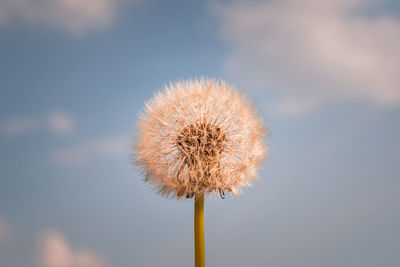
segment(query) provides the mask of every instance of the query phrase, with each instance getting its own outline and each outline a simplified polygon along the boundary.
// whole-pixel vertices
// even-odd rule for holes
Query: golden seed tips
[[[180,82],[171,84],[147,103],[145,112],[140,118],[138,125],[138,135],[134,143],[135,155],[134,162],[143,168],[147,181],[151,182],[158,187],[160,193],[174,196],[178,198],[217,192],[223,197],[226,191],[236,194],[241,186],[249,186],[251,181],[256,178],[256,169],[266,158],[266,142],[267,130],[257,112],[234,87],[222,81],[202,79]]]

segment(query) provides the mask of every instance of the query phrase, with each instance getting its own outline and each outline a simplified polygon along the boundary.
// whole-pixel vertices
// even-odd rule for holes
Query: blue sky
[[[340,0],[331,3],[323,1],[227,1],[43,0],[5,1],[0,5],[0,267],[20,267],[191,266],[193,261],[193,202],[166,200],[156,194],[150,185],[144,183],[137,168],[130,164],[129,155],[137,117],[145,102],[167,82],[204,76],[220,78],[237,85],[258,107],[270,130],[270,156],[253,188],[245,189],[241,196],[209,200],[206,204],[206,254],[208,266],[364,266],[398,266],[400,245],[400,197],[399,163],[400,153],[400,108],[400,5],[395,1]]]

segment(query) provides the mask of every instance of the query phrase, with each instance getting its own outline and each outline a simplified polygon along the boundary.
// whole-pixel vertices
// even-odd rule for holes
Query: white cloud
[[[118,0],[2,0],[0,3],[0,24],[4,24],[14,21],[12,20],[22,21],[29,23],[44,25],[48,27],[52,27],[66,30],[74,34],[80,34],[95,28],[103,28],[109,25],[114,15],[117,4],[126,1]]]
[[[57,134],[64,135],[72,133],[74,129],[75,125],[75,123],[71,116],[68,113],[64,112],[56,111],[58,112],[52,112],[48,114],[48,125],[51,130],[55,133]]]
[[[244,77],[247,86],[263,88],[277,98],[274,109],[283,114],[295,115],[307,112],[327,103],[356,100],[384,107],[398,105],[400,101],[400,42],[400,19],[377,13],[376,3],[371,1],[353,0],[324,1],[314,0],[298,1],[294,0],[274,0],[270,1],[237,1],[219,5],[214,9],[221,20],[221,29],[223,36],[232,46],[226,61],[226,72],[232,77]]]
[[[100,159],[109,159],[124,158],[126,159],[129,155],[129,140],[126,136],[120,135],[116,135],[114,136],[109,136],[93,139],[77,144],[57,149],[52,155],[52,160],[56,163],[60,165],[68,167],[72,166],[73,167],[82,166],[90,163],[95,160]]]
[[[9,136],[16,136],[43,131],[43,130],[52,132],[53,134],[60,135],[66,135],[70,134],[74,131],[75,125],[75,121],[69,113],[61,111],[52,111],[42,116],[19,116],[6,118],[0,126],[0,130],[5,134]]]
[[[96,253],[89,249],[76,249],[71,246],[66,239],[60,232],[56,231],[48,231],[41,236],[39,251],[38,256],[38,266],[41,267],[106,267],[110,264],[102,257]]]
[[[5,221],[0,218],[0,242],[8,239],[11,233],[11,231],[10,227]]]
[[[2,132],[6,134],[6,135],[13,136],[19,135],[24,133],[36,131],[40,127],[40,123],[37,119],[29,117],[11,117],[13,118],[8,118],[1,124]]]

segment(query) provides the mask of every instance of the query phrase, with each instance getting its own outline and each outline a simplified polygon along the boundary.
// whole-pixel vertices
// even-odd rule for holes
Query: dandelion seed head
[[[221,80],[205,79],[196,79],[171,83],[158,93],[146,104],[145,111],[140,117],[138,124],[138,134],[134,142],[134,163],[142,167],[146,180],[154,184],[161,194],[178,198],[214,193],[219,193],[222,198],[226,191],[236,195],[242,186],[250,186],[252,181],[257,177],[257,169],[266,158],[268,147],[266,143],[267,129],[253,105],[246,100],[244,96],[237,91],[235,87]]]

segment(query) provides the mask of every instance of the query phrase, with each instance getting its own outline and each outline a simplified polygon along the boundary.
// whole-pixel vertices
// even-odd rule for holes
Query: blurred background
[[[395,0],[381,1],[346,0],[328,1],[308,0],[232,1],[82,0],[0,0],[0,267],[60,267],[193,266],[193,201],[166,200],[157,195],[151,185],[144,183],[138,169],[130,164],[130,145],[136,129],[135,123],[147,100],[167,82],[204,76],[223,79],[237,85],[259,108],[270,130],[270,156],[253,188],[245,189],[241,196],[209,200],[206,204],[206,266],[353,267],[400,266],[400,123],[400,2]]]

